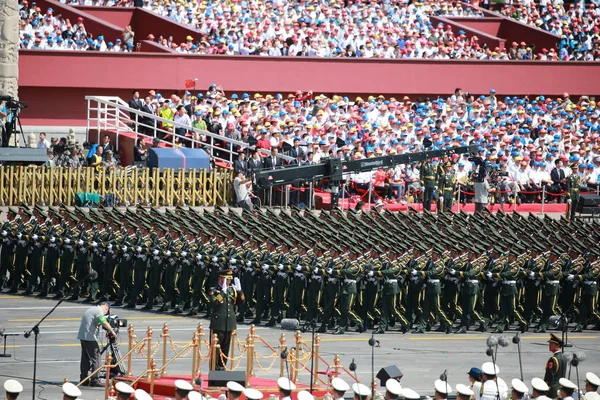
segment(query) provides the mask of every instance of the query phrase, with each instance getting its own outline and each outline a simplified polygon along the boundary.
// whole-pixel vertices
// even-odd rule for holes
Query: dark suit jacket
[[[565,178],[565,174],[563,169],[556,168],[556,167],[551,170],[551,179],[554,185],[560,185],[562,180]]]
[[[282,166],[283,164],[282,160],[280,157],[276,157],[274,162],[273,157],[270,155],[264,158],[263,168],[266,169],[274,169]]]
[[[103,147],[103,158],[105,158],[106,154],[107,150],[108,152],[109,150],[114,152],[114,148],[112,144],[108,143],[109,144],[101,144],[100,147]]]
[[[260,158],[256,160],[252,158],[248,160],[248,170],[249,174],[253,174],[260,171],[263,167],[263,162]]]
[[[130,108],[137,110],[141,110],[143,105],[143,102],[139,99],[136,100],[132,98],[133,99],[129,100],[128,105]],[[132,113],[130,113],[130,115],[131,119],[135,120],[136,118],[136,114]]]
[[[234,173],[237,175],[241,171],[244,175],[248,175],[249,167],[248,160],[238,160],[234,161]]]

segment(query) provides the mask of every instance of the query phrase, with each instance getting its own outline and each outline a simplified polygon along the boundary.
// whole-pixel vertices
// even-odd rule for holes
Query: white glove
[[[297,270],[295,271],[302,271],[302,266],[298,265],[295,269]]]
[[[567,277],[567,280],[571,281],[572,280],[573,280],[575,276],[571,274],[570,273]]]
[[[283,264],[279,264],[278,267],[278,268],[280,271],[284,269],[284,268]]]
[[[81,246],[84,244],[83,240],[80,239],[78,242],[78,245]]]
[[[34,234],[32,237],[33,240],[37,240],[38,239],[38,235]]]
[[[54,239],[56,238],[52,236],[51,238],[50,236],[50,242],[53,243],[54,243],[56,239]]]
[[[166,254],[167,257],[170,257],[171,255],[171,254],[170,250],[167,250],[165,254]]]
[[[529,277],[533,278],[535,275],[536,274],[532,271],[530,272],[529,273]]]
[[[439,200],[442,201],[444,200],[444,197],[443,196],[439,196]]]
[[[370,277],[372,277],[374,274],[374,272],[372,271],[370,271],[366,274]]]
[[[181,254],[182,257],[186,257],[188,253],[186,251],[182,251]]]
[[[196,257],[197,260],[200,260],[201,259],[201,255],[199,254],[197,254]]]
[[[246,261],[246,266],[249,266],[247,267],[251,266],[252,262],[251,264],[251,261]]]
[[[8,234],[8,232],[4,230],[2,232],[2,236],[5,236],[5,238]]]
[[[568,205],[572,204],[572,200],[570,199],[568,199],[567,202],[567,204],[570,204]]]
[[[18,239],[21,239],[22,238],[22,234],[20,233],[18,233],[17,236]]]
[[[411,275],[415,276],[417,275],[417,271],[414,269],[413,269],[410,271]]]
[[[109,250],[111,250],[113,246],[111,245],[113,244],[109,244],[108,247]]]
[[[238,277],[234,277],[233,283],[233,287],[239,292],[242,290],[241,285],[241,283]]]
[[[454,275],[456,274],[456,270],[454,269],[450,269],[449,271],[450,275]]]
[[[487,278],[491,278],[493,274],[490,272],[486,272],[485,274]]]
[[[93,241],[92,243],[92,247],[97,247],[98,246],[97,242]]]
[[[139,245],[137,248],[136,246],[136,251],[139,253],[143,252],[142,251],[142,249]]]
[[[265,272],[266,271],[269,269],[269,265],[263,265],[262,268]]]
[[[319,272],[319,268],[315,267],[313,271],[314,274],[317,274]]]
[[[328,273],[326,274],[330,274],[334,271],[333,270],[332,268],[328,268],[326,272]]]
[[[219,259],[215,256],[212,257],[212,262],[217,262],[218,260]]]
[[[65,241],[66,244],[70,244],[70,239],[68,238],[66,238]]]
[[[123,246],[122,250],[124,251],[122,252],[126,252],[128,248],[127,246]]]
[[[153,249],[153,255],[156,256],[159,254],[159,250],[155,249],[154,251]]]
[[[235,258],[231,258],[233,259],[230,259],[230,263],[234,264],[234,262],[235,264],[237,260]]]

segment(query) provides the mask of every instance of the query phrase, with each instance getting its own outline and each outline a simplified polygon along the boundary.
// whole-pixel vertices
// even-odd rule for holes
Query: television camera
[[[0,96],[0,102],[5,100],[6,104],[5,103],[6,107],[9,112],[17,112],[22,109],[26,109],[28,106],[28,104],[24,102],[19,101],[15,99],[11,96]]]
[[[118,346],[117,337],[119,333],[120,328],[127,328],[128,324],[126,319],[122,319],[117,316],[119,315],[110,315],[107,317],[107,321],[115,333],[115,337],[111,337],[111,336],[107,334],[108,341],[106,345],[101,350],[100,354],[104,354],[105,351],[110,350],[112,358],[115,363],[122,359],[120,351]],[[123,366],[119,362],[114,369],[111,369],[111,375],[124,375],[126,372]]]

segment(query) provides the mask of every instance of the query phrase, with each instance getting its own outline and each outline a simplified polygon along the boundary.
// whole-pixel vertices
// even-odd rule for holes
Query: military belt
[[[311,278],[314,279],[321,280],[322,278],[322,276],[316,275],[312,275]]]
[[[389,279],[391,280],[387,280],[386,283],[397,283],[397,279]]]
[[[306,276],[302,273],[297,272],[295,273],[294,274],[295,277],[303,278]]]
[[[468,283],[477,284],[480,282],[477,280],[468,280]]]
[[[595,281],[585,281],[582,283],[589,285],[595,285],[598,283]]]
[[[557,280],[551,280],[553,281],[549,281],[546,283],[551,284],[559,284],[559,281]]]
[[[436,179],[436,177],[434,176],[425,176],[424,179]]]
[[[356,280],[352,279],[345,279],[344,282],[345,283],[351,284],[356,283]]]
[[[336,283],[337,282],[337,278],[334,278],[330,277],[329,279],[328,277],[328,282]]]
[[[281,277],[287,277],[287,273],[283,272],[278,272],[277,275]]]
[[[508,280],[504,281],[501,283],[505,284],[509,285],[516,284],[516,281],[514,280]]]
[[[445,190],[454,190],[454,188],[452,187],[446,187]]]
[[[429,279],[428,282],[431,283],[438,283],[441,281],[438,279]]]

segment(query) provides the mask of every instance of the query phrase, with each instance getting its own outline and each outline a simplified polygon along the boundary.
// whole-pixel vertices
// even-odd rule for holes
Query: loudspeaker
[[[599,196],[595,194],[581,194],[580,197],[579,202],[578,202],[576,211],[579,212],[585,212],[583,208],[590,207],[599,207],[600,205],[600,196]]]
[[[328,172],[331,181],[341,181],[342,179],[342,174],[343,170],[342,165],[342,160],[338,158],[330,158],[328,159],[327,160]]]
[[[245,378],[246,380],[245,371],[209,371],[208,380],[208,387],[225,387],[229,381],[233,381],[238,383],[244,387],[246,383]]]
[[[400,379],[403,375],[399,368],[395,365],[391,365],[383,368],[377,373],[376,378],[380,380],[380,386],[385,388],[385,384],[388,379]]]

